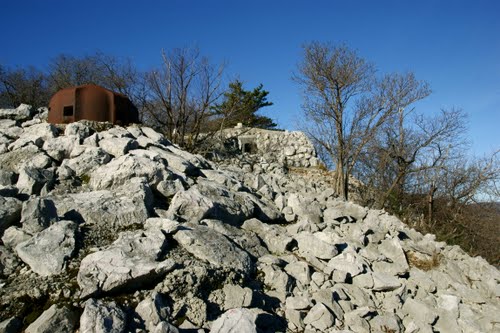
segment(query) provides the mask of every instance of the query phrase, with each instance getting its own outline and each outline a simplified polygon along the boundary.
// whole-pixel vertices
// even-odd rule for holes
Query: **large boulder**
[[[21,217],[22,230],[28,233],[34,234],[43,230],[58,220],[57,210],[53,201],[49,199],[44,199],[37,197],[28,200],[23,203]]]
[[[124,232],[120,233],[119,238],[109,246],[102,250],[89,254],[82,260],[78,274],[77,281],[82,291],[81,297],[86,297],[99,294],[103,292],[113,292],[119,290],[136,289],[145,283],[150,283],[156,279],[160,278],[175,268],[175,264],[171,259],[161,260],[160,256],[166,245],[166,240],[164,235],[156,230],[152,229],[144,232],[140,231],[136,232]]]
[[[74,252],[76,243],[75,236],[78,227],[77,224],[71,221],[61,221],[35,235],[28,241],[18,244],[15,249],[19,257],[36,273],[43,276],[48,276],[58,274],[63,270],[68,259],[71,258]]]
[[[83,313],[80,318],[80,324],[79,333],[121,333],[126,331],[126,313],[114,302],[105,302],[101,300],[90,299],[85,302],[85,307]]]
[[[11,225],[15,223],[19,222],[21,216],[22,206],[22,202],[16,198],[8,197],[4,197],[0,196],[0,231],[7,229]]]
[[[55,204],[59,216],[80,222],[85,222],[90,225],[106,225],[110,227],[121,227],[144,223],[149,216],[149,212],[152,202],[152,192],[145,180],[140,178],[133,178],[128,181],[128,183],[112,191],[106,190],[83,192],[64,195],[59,195],[51,197]]]
[[[76,327],[78,322],[78,311],[72,310],[65,306],[59,306],[55,304],[45,311],[32,323],[26,328],[25,333],[72,333]]]
[[[248,275],[252,272],[254,267],[249,254],[238,247],[223,235],[205,226],[192,226],[194,227],[178,230],[174,237],[176,241],[190,253],[199,259],[206,261],[216,267],[236,270]]]
[[[132,177],[144,177],[151,186],[154,187],[162,180],[170,178],[171,174],[161,160],[157,158],[150,159],[143,156],[124,155],[114,159],[110,162],[95,169],[90,175],[90,186],[95,189],[108,189],[117,187],[127,183]]]
[[[23,121],[27,120],[31,118],[35,111],[30,105],[24,104],[20,104],[17,108],[13,109],[0,109],[0,119],[8,119],[12,120]]]
[[[197,184],[184,191],[178,192],[172,199],[168,212],[171,217],[177,216],[187,221],[195,222],[209,218],[225,221],[231,224],[238,224],[250,217],[254,214],[255,208],[254,202],[247,197],[237,192],[233,192],[224,186],[212,183],[205,180],[199,180]]]
[[[100,166],[109,162],[111,159],[110,155],[101,148],[97,147],[83,145],[81,146],[77,146],[71,151],[70,158],[63,160],[61,166],[66,166],[73,170],[78,177],[89,177],[90,173]]]
[[[256,323],[257,317],[255,313],[248,309],[244,308],[234,308],[236,309],[231,309],[222,314],[218,319],[213,322],[211,328],[210,333],[231,333],[235,332],[244,333],[257,333],[257,327]]]

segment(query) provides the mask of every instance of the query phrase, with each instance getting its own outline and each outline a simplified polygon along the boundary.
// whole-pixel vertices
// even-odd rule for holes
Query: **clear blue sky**
[[[274,106],[265,109],[263,113],[275,119],[282,128],[294,129],[300,117],[300,92],[290,78],[301,56],[301,44],[312,40],[339,42],[346,42],[364,57],[375,63],[381,72],[412,71],[420,78],[429,82],[435,93],[417,107],[430,114],[444,107],[460,107],[469,114],[470,135],[475,153],[482,154],[500,148],[500,0],[445,1],[435,0],[404,1],[374,0],[359,1],[269,0],[239,1],[235,0],[115,1],[0,0],[0,63],[10,66],[34,65],[43,69],[54,56],[64,53],[80,56],[98,51],[118,56],[129,57],[143,70],[158,65],[160,61],[160,50],[195,45],[214,62],[227,61],[227,79],[239,77],[249,89],[262,82]]]

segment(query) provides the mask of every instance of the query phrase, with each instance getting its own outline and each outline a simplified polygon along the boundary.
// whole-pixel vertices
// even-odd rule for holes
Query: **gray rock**
[[[132,178],[124,185],[112,191],[105,190],[75,193],[74,194],[60,195],[51,197],[56,206],[58,214],[66,219],[74,220],[80,222],[85,222],[91,225],[105,225],[111,227],[121,227],[134,225],[144,223],[149,216],[149,211],[152,204],[153,196],[150,188],[144,179],[136,178]]]
[[[80,326],[79,333],[121,333],[126,331],[126,313],[114,302],[105,302],[100,300],[90,299],[85,302],[85,307],[82,315],[80,318]]]
[[[75,234],[78,227],[77,224],[71,221],[61,221],[35,235],[28,241],[18,244],[15,249],[18,255],[24,262],[28,264],[33,271],[42,276],[48,276],[60,273],[64,268],[67,260],[72,257],[75,247]]]
[[[18,222],[20,220],[22,207],[22,202],[15,198],[8,197],[4,197],[0,196],[0,231],[4,230],[13,224]]]
[[[71,153],[74,148],[74,146],[79,144],[79,137],[75,136],[59,136],[61,137],[51,138],[44,142],[42,148],[49,156],[55,160],[60,162],[64,159],[69,158]]]
[[[253,201],[237,193],[231,191],[227,188],[221,185],[210,183],[212,182],[198,180],[198,184],[194,185],[186,191],[179,192],[173,197],[168,210],[168,214],[173,217],[178,216],[187,221],[196,222],[205,219],[211,218],[226,221],[232,224],[237,224],[248,218],[252,217],[255,207]]]
[[[324,220],[327,221],[339,220],[341,218],[347,216],[353,217],[356,221],[360,221],[364,219],[367,215],[368,211],[367,209],[358,205],[349,202],[345,202],[338,200],[334,200],[336,201],[331,202],[328,208],[324,211],[323,216]]]
[[[145,327],[147,331],[154,331],[159,323],[163,321],[167,318],[168,314],[168,308],[162,296],[156,292],[152,292],[154,293],[139,303],[135,309],[135,311],[144,322]]]
[[[17,256],[7,248],[1,245],[0,246],[0,277],[6,277],[16,272],[17,269],[20,264],[20,262]]]
[[[338,303],[338,295],[330,289],[320,289],[312,294],[311,299],[317,303],[321,303],[327,307],[337,319],[343,320],[344,312],[342,308]]]
[[[28,233],[34,234],[43,230],[58,221],[58,217],[57,212],[55,205],[53,201],[49,199],[44,199],[37,197],[24,202],[22,208],[21,218],[22,230]]]
[[[154,142],[163,145],[169,145],[170,143],[162,134],[155,131],[152,128],[148,127],[141,127],[141,130],[143,134]]]
[[[170,179],[166,180],[163,180],[158,183],[156,187],[157,192],[158,192],[162,195],[167,198],[171,198],[172,197],[179,192],[181,192],[185,190],[184,184],[183,183],[181,179]]]
[[[3,235],[1,239],[4,244],[7,248],[13,249],[19,244],[30,239],[32,236],[19,228],[12,226],[5,230]]]
[[[232,269],[238,270],[247,275],[251,273],[254,268],[252,262],[248,253],[240,249],[223,235],[207,227],[201,226],[193,226],[193,229],[180,229],[174,236],[175,240],[190,253],[199,259],[204,260],[217,267]]]
[[[15,317],[10,317],[10,318],[3,320],[5,321],[0,322],[0,333],[17,333],[21,330],[22,326],[22,322],[19,318]]]
[[[166,245],[165,235],[154,230],[149,230],[144,232],[124,232],[120,233],[119,238],[111,245],[100,251],[95,252],[88,255],[82,260],[78,274],[77,281],[82,291],[81,297],[85,297],[98,294],[102,292],[110,292],[118,290],[133,289],[137,289],[145,282],[154,280],[162,277],[170,271],[174,269],[175,263],[169,259],[162,261],[158,261],[161,253]]]
[[[309,311],[304,319],[304,324],[309,325],[321,331],[325,331],[331,327],[335,324],[335,319],[328,309],[323,303],[318,303],[312,307]]]
[[[329,274],[334,270],[342,271],[348,273],[352,277],[356,276],[360,274],[364,271],[364,267],[365,263],[364,259],[358,255],[354,252],[350,251],[344,251],[344,252],[334,257],[329,261],[325,270],[325,273]]]
[[[78,177],[86,176],[90,178],[90,174],[101,165],[108,163],[111,159],[110,155],[102,149],[98,147],[86,146],[76,146],[72,151],[69,159],[65,159],[60,166],[66,166],[73,170]]]
[[[261,241],[253,232],[238,228],[217,220],[210,219],[206,219],[199,222],[204,225],[224,235],[237,244],[240,248],[244,249],[254,257],[258,258],[269,253],[269,252],[265,247],[261,245]]]
[[[256,321],[257,317],[251,310],[243,308],[235,308],[227,311],[223,314],[216,320],[212,324],[211,328],[210,333],[231,333],[235,332],[244,333],[257,333]]]
[[[25,104],[21,104],[15,109],[0,109],[0,119],[7,119],[21,121],[29,120],[34,113],[34,111],[30,105]]]
[[[435,310],[427,304],[423,302],[416,300],[412,298],[407,298],[404,304],[402,309],[402,313],[409,316],[411,319],[417,323],[428,324],[430,325],[434,324],[438,316]]]
[[[144,177],[153,188],[161,181],[170,178],[170,173],[162,162],[158,160],[154,160],[144,157],[125,155],[114,159],[110,162],[95,169],[90,175],[90,186],[95,189],[108,189],[117,187],[128,183],[131,178],[136,177]]]
[[[163,321],[164,322],[160,322],[151,332],[156,333],[179,333],[179,331],[176,327],[171,324],[167,322]]]
[[[13,172],[9,170],[4,170],[0,169],[0,185],[3,186],[7,186],[15,184],[17,177],[17,175]]]
[[[293,279],[285,272],[275,265],[259,265],[259,269],[264,275],[264,283],[267,287],[280,293],[284,301],[286,296],[290,293],[293,287]]]
[[[26,328],[25,333],[73,333],[78,321],[78,316],[77,312],[71,310],[65,306],[59,306],[55,304],[45,311],[32,323]]]
[[[254,218],[245,221],[242,226],[243,229],[256,233],[262,240],[270,252],[279,254],[284,253],[288,250],[290,250],[294,240],[289,236],[286,235],[283,227],[276,225],[265,224],[259,220]]]
[[[79,139],[81,141],[85,139],[91,135],[93,131],[90,127],[80,122],[74,122],[67,125],[66,126],[64,134],[66,136],[77,136]]]
[[[400,280],[392,275],[384,273],[378,272],[373,272],[372,275],[374,285],[373,288],[374,291],[389,291],[394,290],[400,287],[402,285],[401,284]]]
[[[303,310],[310,309],[313,305],[309,298],[304,296],[291,296],[293,297],[288,297],[287,296],[285,305],[287,309],[299,310]]]
[[[167,161],[169,167],[177,173],[188,175],[192,175],[194,176],[198,174],[198,169],[189,161],[183,157],[173,153],[166,148],[161,148],[156,146],[152,146],[147,149],[158,154],[159,156]]]
[[[18,180],[16,186],[19,190],[20,193],[24,193],[30,195],[39,195],[42,189],[46,185],[50,187],[53,186],[54,178],[54,172],[51,170],[34,168],[28,167],[24,167],[20,172]]]
[[[294,237],[298,244],[298,249],[299,253],[307,253],[312,255],[317,258],[327,260],[332,258],[338,254],[338,250],[334,245],[327,243],[316,237],[312,234],[308,232],[301,232]]]
[[[168,234],[175,233],[180,227],[180,223],[166,218],[148,218],[144,224],[144,229],[148,230],[151,229],[155,229],[160,230]]]
[[[234,308],[247,308],[251,306],[253,299],[253,293],[251,289],[246,287],[244,288],[238,285],[227,284],[223,286],[223,290],[225,297],[224,304],[223,308],[226,310]]]
[[[100,147],[109,154],[116,157],[122,156],[129,152],[130,150],[138,148],[138,143],[134,140],[129,138],[123,137],[117,138],[109,138],[99,141],[99,147]]]
[[[297,261],[287,264],[284,268],[286,272],[296,280],[296,281],[301,283],[301,285],[307,287],[311,281],[311,271],[309,266],[306,262],[302,261]]]

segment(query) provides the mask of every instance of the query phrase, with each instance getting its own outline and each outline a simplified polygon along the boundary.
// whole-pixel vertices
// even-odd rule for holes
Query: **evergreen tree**
[[[267,100],[268,91],[263,90],[262,84],[250,91],[245,90],[241,81],[237,80],[230,83],[228,89],[224,94],[223,100],[220,104],[216,104],[213,108],[214,114],[217,118],[218,126],[223,128],[232,127],[239,123],[249,127],[255,127],[267,129],[271,129],[277,126],[270,117],[258,115],[257,111],[263,107],[274,105]]]

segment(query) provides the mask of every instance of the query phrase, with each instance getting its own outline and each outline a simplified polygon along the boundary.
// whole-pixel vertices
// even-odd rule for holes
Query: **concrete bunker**
[[[126,125],[139,122],[138,110],[126,96],[96,85],[90,84],[63,89],[54,94],[49,103],[48,123],[69,123],[85,119],[94,121],[107,122],[120,125]]]

